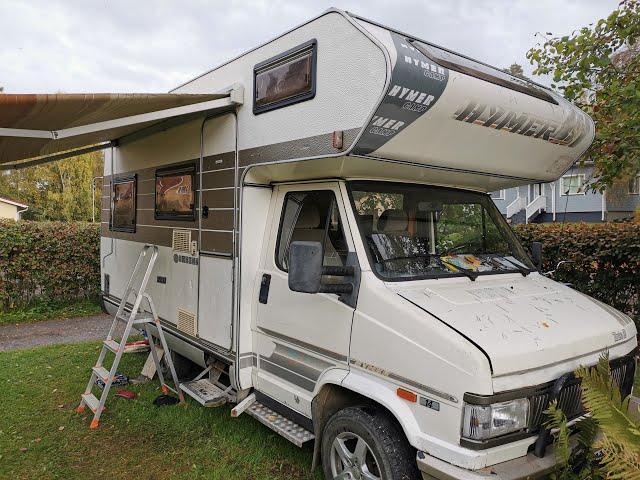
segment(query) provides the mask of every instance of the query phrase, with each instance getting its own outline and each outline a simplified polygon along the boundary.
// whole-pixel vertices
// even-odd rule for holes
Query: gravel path
[[[43,321],[13,325],[0,326],[0,351],[4,351],[56,344],[80,342],[105,339],[111,324],[113,316],[102,314],[97,316]],[[124,328],[124,322],[119,322],[117,335],[121,334]]]

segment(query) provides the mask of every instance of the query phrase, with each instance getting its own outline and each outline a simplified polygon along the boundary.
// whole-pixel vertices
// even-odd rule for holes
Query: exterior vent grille
[[[172,245],[173,251],[191,254],[191,230],[173,230]]]
[[[177,328],[181,331],[187,334],[196,337],[196,316],[192,313],[178,308],[177,313],[178,313]]]

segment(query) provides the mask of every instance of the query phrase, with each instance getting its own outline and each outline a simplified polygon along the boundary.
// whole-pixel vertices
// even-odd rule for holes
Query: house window
[[[314,98],[316,90],[316,70],[317,40],[313,40],[254,66],[254,96],[253,113],[257,114]]]
[[[504,190],[494,191],[496,192],[491,192],[491,198],[494,200],[505,200],[506,196],[506,190],[502,189]]]
[[[640,175],[636,175],[636,176],[631,178],[629,181],[628,189],[628,193],[632,195],[639,195],[640,193]]]
[[[585,181],[585,174],[577,174],[575,175],[570,175],[561,177],[560,182],[560,192],[561,196],[574,195],[584,195],[586,192],[584,187]]]
[[[174,167],[162,169],[156,171],[155,192],[155,219],[161,220],[165,219],[184,220],[195,220],[195,165],[187,165],[189,166]]]
[[[136,225],[136,183],[137,179],[136,175],[113,177],[112,184],[111,215],[109,228],[113,231],[119,231],[135,233]]]

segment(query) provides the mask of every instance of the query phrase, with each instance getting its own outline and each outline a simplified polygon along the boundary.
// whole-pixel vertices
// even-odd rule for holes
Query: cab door
[[[310,416],[312,394],[317,381],[325,370],[338,367],[347,374],[351,327],[354,309],[342,302],[336,294],[308,294],[289,290],[287,267],[289,247],[293,241],[317,241],[323,244],[323,266],[341,266],[346,264],[348,253],[354,251],[350,228],[345,221],[344,199],[337,182],[311,184],[279,186],[274,194],[275,207],[272,211],[270,234],[263,248],[262,263],[257,280],[260,284],[258,295],[255,331],[258,360],[257,390],[305,415]]]

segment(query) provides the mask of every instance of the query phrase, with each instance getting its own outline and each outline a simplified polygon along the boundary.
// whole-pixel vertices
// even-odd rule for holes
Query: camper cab
[[[630,393],[636,364],[629,354],[637,346],[635,325],[625,314],[541,275],[486,192],[558,178],[586,151],[594,136],[592,119],[552,91],[396,30],[333,9],[158,98],[110,99],[147,106],[145,112],[101,124],[99,113],[78,130],[77,146],[106,140],[101,249],[103,306],[114,314],[140,249],[147,243],[160,246],[148,292],[153,299],[179,371],[190,361],[210,372],[194,382],[184,378],[183,389],[205,405],[223,395],[236,404],[232,414],[249,413],[297,445],[314,441],[314,463],[322,464],[327,478],[536,478],[552,471],[554,460],[543,413],[554,396],[571,420],[582,415],[579,386],[568,374],[581,365],[594,365],[603,351],[608,349],[615,380],[625,395]]]

